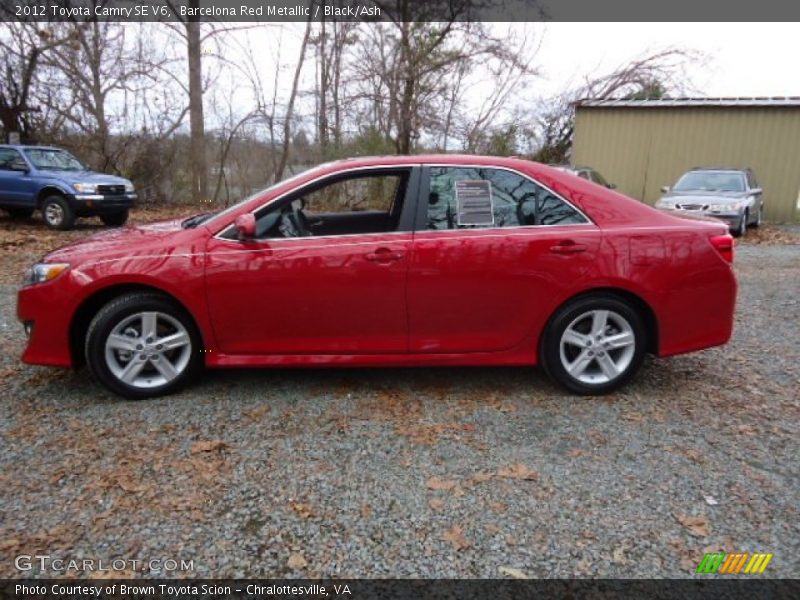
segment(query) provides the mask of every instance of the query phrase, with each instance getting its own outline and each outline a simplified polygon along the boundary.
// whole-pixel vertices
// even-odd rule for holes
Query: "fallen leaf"
[[[529,577],[526,573],[519,569],[511,567],[501,566],[498,569],[499,574],[505,576],[515,579],[529,579]]]
[[[436,510],[439,510],[443,508],[445,504],[444,500],[437,498],[433,498],[429,500],[429,505],[432,509]]]
[[[287,561],[287,566],[292,569],[301,569],[305,568],[308,564],[302,553],[291,553]]]
[[[580,457],[586,455],[586,451],[582,449],[578,448],[571,448],[567,453],[568,456],[573,458]]]
[[[493,473],[480,471],[472,475],[472,480],[477,483],[481,483],[486,482],[492,479],[494,475]]]
[[[148,487],[144,485],[135,483],[128,478],[129,477],[121,476],[117,478],[117,483],[120,488],[127,492],[132,493],[139,493],[144,491],[148,489]]]
[[[675,517],[679,523],[680,523],[689,530],[692,535],[696,537],[707,537],[709,534],[709,527],[706,517],[700,516],[676,515]]]
[[[270,407],[267,405],[262,405],[248,410],[244,410],[243,414],[254,421],[258,421],[269,411]]]
[[[489,501],[487,504],[488,507],[495,512],[501,513],[507,511],[507,505],[500,502]]]
[[[497,472],[498,476],[502,477],[526,480],[537,480],[539,476],[537,472],[521,463],[517,463],[509,467],[501,469]]]
[[[311,508],[308,504],[297,502],[290,502],[290,506],[294,512],[298,514],[302,518],[307,519],[313,516],[313,512]]]
[[[426,481],[426,485],[428,489],[441,491],[448,491],[454,488],[457,484],[457,482],[453,480],[449,480],[441,479],[437,477],[431,477]]]
[[[361,518],[366,519],[370,517],[372,510],[371,505],[367,504],[363,504],[360,510]]]
[[[471,546],[471,542],[464,537],[462,528],[456,525],[455,524],[452,528],[441,535],[442,540],[450,542],[452,545],[454,550],[459,551],[463,550]]]
[[[192,454],[196,454],[204,452],[208,452],[221,451],[228,447],[228,444],[221,440],[210,440],[206,441],[199,441],[192,445],[191,452]]]

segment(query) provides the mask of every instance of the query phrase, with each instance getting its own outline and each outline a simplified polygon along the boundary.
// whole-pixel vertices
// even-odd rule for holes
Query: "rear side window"
[[[586,219],[575,209],[545,188],[514,172],[503,169],[468,167],[431,167],[430,172],[430,187],[427,214],[427,230],[444,230],[478,228],[573,224],[586,223]]]
[[[17,150],[10,148],[0,148],[0,169],[5,170],[10,170],[13,163],[18,162],[23,160],[20,154]]]

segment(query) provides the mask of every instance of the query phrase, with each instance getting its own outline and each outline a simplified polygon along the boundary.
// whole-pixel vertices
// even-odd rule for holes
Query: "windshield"
[[[744,191],[744,178],[742,174],[738,172],[728,171],[696,171],[687,173],[680,179],[673,189],[676,191],[708,191],[739,192]]]
[[[83,171],[87,169],[80,161],[67,151],[54,149],[28,149],[24,151],[29,159],[37,169],[48,170],[79,171]]]

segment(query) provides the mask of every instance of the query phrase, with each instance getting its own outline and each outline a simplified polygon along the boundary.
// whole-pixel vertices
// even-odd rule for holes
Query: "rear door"
[[[575,208],[546,188],[520,173],[503,168],[451,166],[436,166],[423,169],[419,210],[408,279],[408,303],[411,353],[442,353],[496,352],[516,348],[548,318],[554,298],[559,298],[561,290],[571,288],[592,266],[600,241],[600,230]]]
[[[359,170],[309,185],[256,211],[258,235],[256,240],[239,241],[233,227],[210,239],[207,246],[206,283],[209,309],[216,338],[223,353],[246,355],[285,354],[382,354],[405,353],[408,349],[408,326],[405,290],[413,227],[414,201],[419,178],[417,168]]]

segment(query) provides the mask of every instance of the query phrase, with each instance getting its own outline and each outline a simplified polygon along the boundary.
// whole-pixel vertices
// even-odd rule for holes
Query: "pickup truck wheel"
[[[34,211],[34,209],[20,208],[10,208],[6,209],[8,213],[12,219],[23,219],[30,218]]]
[[[191,317],[181,308],[162,295],[151,293],[130,293],[112,300],[97,313],[88,328],[85,346],[85,356],[91,372],[110,390],[129,399],[140,399],[172,393],[193,379],[202,366],[201,338]]]
[[[65,230],[71,229],[74,225],[75,217],[74,213],[65,199],[61,196],[52,195],[48,197],[42,202],[41,209],[45,224],[52,229]]]
[[[108,226],[115,227],[119,227],[123,225],[127,222],[129,215],[129,211],[126,209],[118,212],[102,215],[100,217],[103,223]]]

